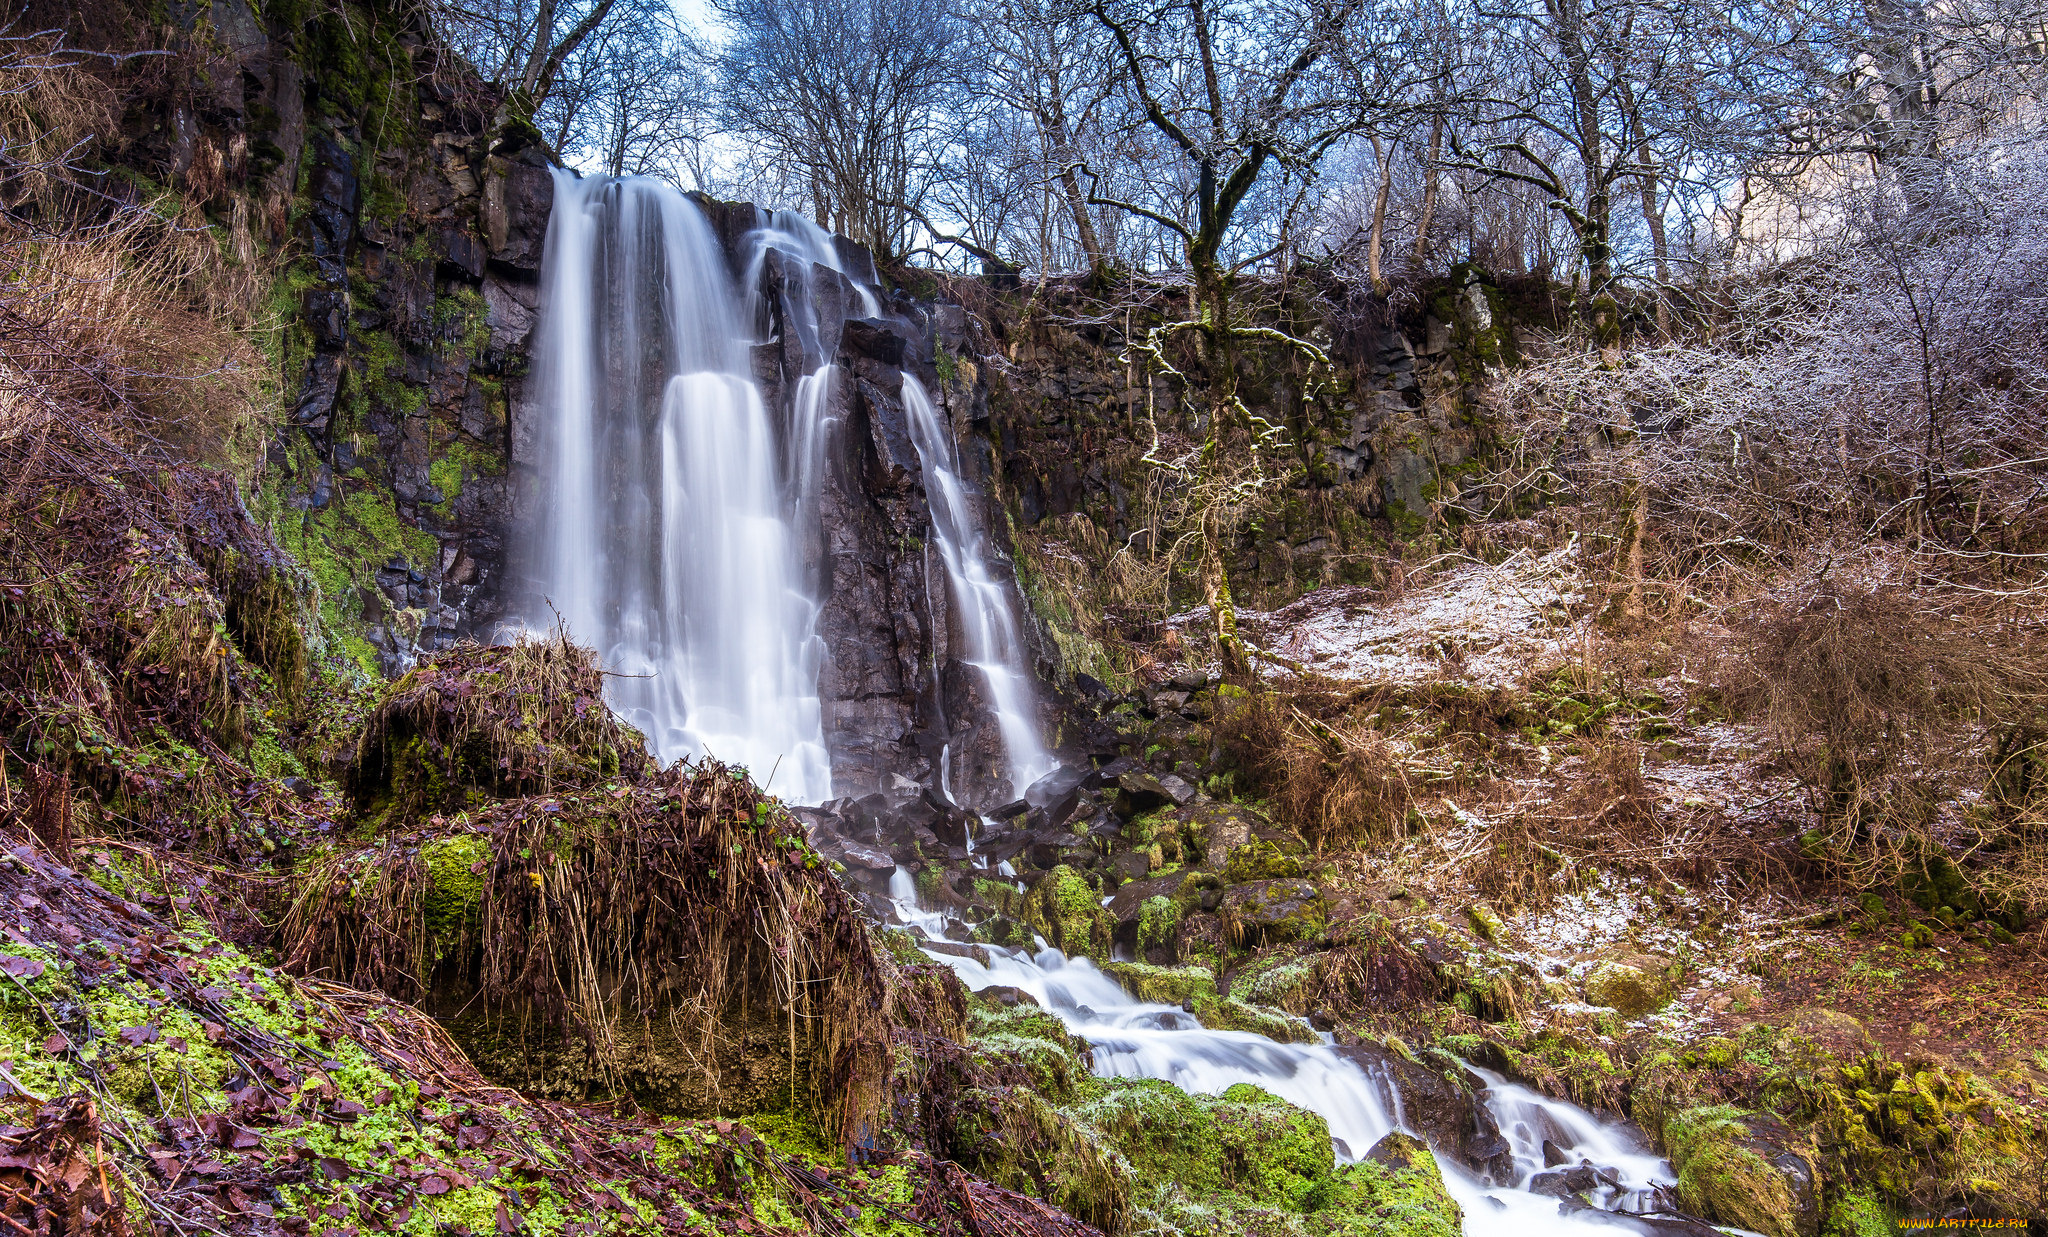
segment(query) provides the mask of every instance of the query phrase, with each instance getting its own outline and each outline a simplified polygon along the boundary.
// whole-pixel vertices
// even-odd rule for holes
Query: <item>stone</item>
[[[1773,1237],[1816,1237],[1821,1221],[1820,1191],[1813,1150],[1796,1142],[1790,1129],[1776,1117],[1720,1105],[1686,1110],[1667,1119],[1663,1129],[1665,1149],[1678,1173],[1677,1195],[1680,1208],[1716,1223],[1744,1228]]]
[[[1327,924],[1327,905],[1315,884],[1299,879],[1275,879],[1236,885],[1224,891],[1219,908],[1226,921],[1234,926],[1247,945],[1269,945],[1311,939],[1322,934]]]
[[[998,985],[978,990],[975,995],[979,998],[1002,1008],[1008,1009],[1024,1007],[1035,1008],[1040,1004],[1036,997],[1026,990],[1015,987]]]
[[[1507,930],[1499,916],[1491,907],[1484,903],[1476,903],[1468,908],[1467,914],[1475,930],[1483,939],[1496,944],[1504,943],[1507,938]]]
[[[1450,1074],[1426,1067],[1378,1045],[1368,1043],[1335,1047],[1335,1052],[1375,1079],[1382,1079],[1400,1091],[1405,1119],[1439,1154],[1446,1155],[1473,1173],[1511,1182],[1515,1173],[1512,1149],[1488,1108],[1475,1097],[1484,1083],[1462,1068]]]
[[[1668,987],[1662,979],[1634,966],[1609,960],[1600,963],[1585,977],[1584,986],[1588,1003],[1613,1009],[1627,1018],[1639,1017],[1662,1007],[1670,998]]]
[[[1148,852],[1126,851],[1115,856],[1111,862],[1111,868],[1123,882],[1138,881],[1147,876],[1152,869]]]
[[[1158,783],[1176,806],[1185,806],[1194,800],[1197,792],[1194,786],[1175,774],[1169,773],[1161,776],[1157,779]]]
[[[1117,791],[1114,800],[1114,811],[1126,821],[1172,803],[1171,796],[1159,780],[1145,773],[1133,771],[1122,774],[1116,781]]]
[[[921,942],[921,948],[930,953],[973,960],[985,968],[990,965],[990,954],[985,947],[978,945],[970,945],[941,940],[933,940],[928,937]]]
[[[1573,1166],[1551,1169],[1532,1175],[1526,1187],[1530,1192],[1560,1199],[1573,1197],[1594,1190],[1601,1184],[1590,1165],[1581,1164]]]

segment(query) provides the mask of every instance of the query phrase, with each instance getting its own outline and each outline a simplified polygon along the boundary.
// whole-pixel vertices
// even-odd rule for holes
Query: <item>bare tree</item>
[[[1177,244],[1176,265],[1187,274],[1191,314],[1151,330],[1137,349],[1159,370],[1183,381],[1164,344],[1182,332],[1194,335],[1207,386],[1206,440],[1190,459],[1151,461],[1181,473],[1200,502],[1201,579],[1226,671],[1242,674],[1248,669],[1247,652],[1238,634],[1222,547],[1233,508],[1267,479],[1261,455],[1282,441],[1284,430],[1251,412],[1237,393],[1238,349],[1275,343],[1327,363],[1318,346],[1246,319],[1234,297],[1240,275],[1251,266],[1290,252],[1312,197],[1321,161],[1406,86],[1396,37],[1366,0],[1333,3],[1232,4],[1229,0],[1096,0],[1087,10],[1110,36],[1117,89],[1133,147],[1155,143],[1161,155],[1134,192],[1119,197],[1104,190],[1102,168],[1082,167],[1091,184],[1089,202],[1143,222]],[[1250,468],[1232,470],[1224,448],[1241,434]]]
[[[798,172],[807,204],[819,221],[891,258],[907,251],[912,224],[921,212],[943,139],[938,124],[959,83],[958,23],[940,0],[714,0],[732,32],[722,59],[720,113],[727,130],[757,145],[765,157]]]
[[[683,173],[706,129],[711,97],[703,72],[704,56],[670,10],[661,9],[647,19],[609,26],[584,43],[565,63],[538,117],[558,153],[568,162],[597,167],[611,175],[660,175],[681,181],[691,179]]]
[[[975,72],[969,80],[969,122],[961,150],[968,171],[943,183],[938,208],[965,220],[980,249],[1010,253],[1004,264],[1018,269],[1031,265],[1100,270],[1110,259],[1094,207],[1087,203],[1079,168],[1100,154],[1105,106],[1110,99],[1112,66],[1106,33],[1089,15],[1042,0],[972,0],[961,17],[975,31]],[[979,174],[985,168],[1004,168],[1000,178]]]

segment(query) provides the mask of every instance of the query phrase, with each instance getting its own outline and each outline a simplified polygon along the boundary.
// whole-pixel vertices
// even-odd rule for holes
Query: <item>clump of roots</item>
[[[649,1042],[692,1061],[709,1079],[708,1107],[729,1110],[749,1073],[760,1074],[763,1034],[786,1066],[784,1098],[850,1145],[879,1130],[893,1034],[906,1022],[957,1040],[960,999],[913,1000],[848,894],[805,843],[800,825],[740,773],[709,763],[670,771],[647,783],[496,803],[460,822],[389,834],[361,851],[334,857],[311,871],[285,926],[291,963],[298,970],[441,1005],[460,992],[470,1015],[511,1017],[578,1043],[599,1091],[635,1093]],[[596,674],[582,658],[561,673]]]
[[[603,675],[592,654],[558,633],[494,646],[463,645],[425,661],[396,683],[367,719],[344,782],[356,809],[397,821],[462,809],[483,798],[504,798],[592,787],[611,780],[636,781],[650,765],[643,737],[617,720],[602,699]]]

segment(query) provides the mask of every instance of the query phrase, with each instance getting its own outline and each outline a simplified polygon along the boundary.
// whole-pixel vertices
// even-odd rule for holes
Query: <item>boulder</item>
[[[1487,1106],[1476,1098],[1484,1083],[1463,1069],[1436,1070],[1373,1043],[1336,1047],[1335,1052],[1390,1089],[1398,1089],[1405,1118],[1433,1149],[1469,1170],[1500,1183],[1513,1182],[1515,1171],[1512,1149]]]
[[[1429,1148],[1411,1135],[1395,1131],[1381,1138],[1356,1162],[1337,1169],[1326,1208],[1364,1218],[1370,1227],[1338,1231],[1399,1234],[1403,1237],[1455,1237],[1462,1232],[1462,1211],[1444,1188],[1441,1172]]]
[[[1327,926],[1327,905],[1316,885],[1300,879],[1273,879],[1232,886],[1223,893],[1219,912],[1245,946],[1269,945],[1312,939],[1322,934]]]
[[[1611,1008],[1628,1018],[1639,1017],[1660,1008],[1670,1000],[1669,988],[1662,977],[1622,962],[1602,961],[1586,977],[1583,984],[1589,1004]]]
[[[1663,1131],[1665,1150],[1678,1173],[1677,1195],[1680,1208],[1717,1223],[1749,1229],[1773,1237],[1815,1237],[1819,1230],[1821,1194],[1813,1150],[1797,1142],[1789,1128],[1774,1116],[1719,1105],[1685,1110],[1667,1119]]]
[[[1176,806],[1185,806],[1193,801],[1197,793],[1195,788],[1182,778],[1174,774],[1169,773],[1159,776],[1158,783]]]
[[[1109,957],[1113,924],[1094,887],[1073,867],[1061,863],[1051,868],[1030,890],[1019,911],[1019,919],[1064,954]]]
[[[1132,771],[1121,774],[1116,781],[1116,792],[1113,802],[1116,815],[1127,821],[1148,812],[1155,811],[1172,803],[1172,796],[1158,779],[1142,772]]]

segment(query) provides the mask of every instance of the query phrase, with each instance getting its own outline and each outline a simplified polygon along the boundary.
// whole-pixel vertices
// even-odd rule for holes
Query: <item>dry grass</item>
[[[802,841],[802,828],[740,773],[709,765],[672,771],[640,785],[507,801],[476,812],[468,824],[429,824],[333,859],[308,874],[283,931],[294,968],[412,999],[463,989],[478,994],[472,1012],[530,1019],[536,1031],[570,1033],[584,1044],[597,1075],[623,1093],[642,1066],[635,1047],[652,1039],[677,1044],[701,1066],[713,1095],[757,1068],[732,1040],[765,1017],[784,1030],[795,1102],[848,1145],[881,1129],[892,1039],[898,1025],[956,1027],[963,1010],[937,1008],[897,981],[851,897]],[[472,865],[436,870],[429,855],[451,838],[483,856]]]
[[[642,736],[619,722],[602,700],[603,673],[590,651],[572,644],[560,629],[549,636],[490,646],[465,644],[424,662],[395,684],[367,719],[343,782],[358,810],[386,814],[395,822],[409,822],[436,812],[454,813],[469,804],[473,790],[497,797],[589,787],[612,778],[636,782],[651,764]]]
[[[1318,852],[1405,835],[1408,810],[1415,794],[1413,746],[1364,722],[1365,713],[1343,706],[1341,694],[1309,687],[1287,692],[1262,692],[1245,698],[1218,719],[1214,730],[1233,764],[1241,788],[1268,798],[1279,818],[1296,827]]]

